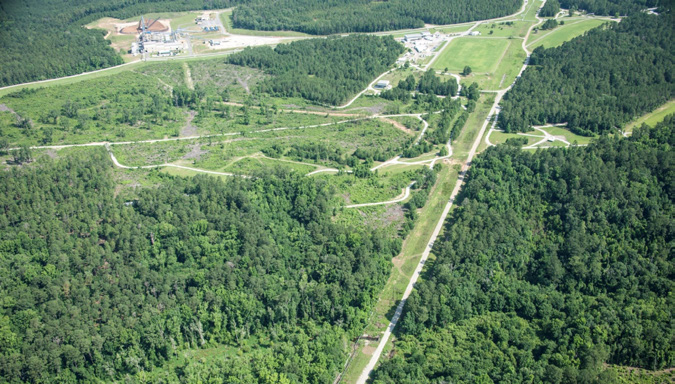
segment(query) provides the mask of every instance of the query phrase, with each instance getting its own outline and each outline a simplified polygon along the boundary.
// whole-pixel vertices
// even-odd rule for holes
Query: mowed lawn
[[[508,39],[468,37],[454,39],[445,49],[433,65],[433,69],[442,70],[447,68],[452,72],[461,72],[465,66],[469,65],[474,73],[479,73],[494,72],[497,68],[499,62],[509,45]]]
[[[675,99],[673,99],[663,105],[655,110],[644,115],[630,123],[625,127],[624,132],[632,132],[635,127],[639,127],[643,124],[647,124],[648,126],[653,127],[665,119],[665,117],[671,114],[675,114]]]
[[[589,20],[571,21],[566,22],[566,24],[558,27],[550,31],[544,31],[540,30],[537,34],[531,34],[528,40],[528,49],[532,50],[537,47],[542,46],[545,48],[555,47],[561,45],[565,42],[583,34],[589,30],[599,26],[607,22],[606,20],[590,19]]]

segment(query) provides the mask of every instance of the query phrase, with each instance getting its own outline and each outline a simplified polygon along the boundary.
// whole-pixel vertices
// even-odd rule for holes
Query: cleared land
[[[675,100],[672,100],[658,108],[654,111],[644,115],[641,117],[630,123],[625,127],[624,132],[632,132],[635,127],[639,127],[643,124],[653,127],[658,123],[664,120],[665,117],[671,114],[675,114]]]
[[[561,45],[565,42],[583,34],[588,31],[601,25],[607,22],[607,20],[593,19],[585,19],[587,20],[571,21],[565,23],[567,24],[558,27],[550,31],[545,31],[541,30],[537,33],[531,34],[527,42],[528,49],[532,50],[540,46],[547,48],[555,47]]]
[[[474,72],[495,72],[499,63],[500,59],[506,51],[509,45],[509,41],[504,39],[488,39],[477,37],[461,37],[453,40],[445,49],[434,63],[433,68],[439,70],[443,70],[447,68],[452,72],[461,72],[466,65],[470,66]]]
[[[470,37],[454,39],[442,53],[438,60],[434,61],[433,68],[437,70],[443,70],[448,67],[449,72],[460,73],[466,65],[472,67],[472,74],[462,79],[462,83],[476,82],[483,90],[496,90],[505,88],[514,81],[526,57],[521,45],[522,39],[492,38]]]
[[[524,38],[531,23],[523,21],[513,21],[511,26],[505,22],[485,23],[473,30],[480,32],[482,37],[503,37]]]

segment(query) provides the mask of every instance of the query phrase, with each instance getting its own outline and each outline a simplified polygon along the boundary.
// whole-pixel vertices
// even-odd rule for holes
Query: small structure
[[[142,34],[150,32],[165,32],[169,31],[169,27],[165,25],[157,19],[149,19],[147,20],[142,16],[138,24],[126,27],[120,30],[120,33],[125,34]]]
[[[374,88],[379,89],[384,89],[388,87],[390,83],[388,80],[379,80],[374,86]]]
[[[480,31],[473,31],[468,34],[471,36],[477,36],[481,35]]]
[[[130,53],[134,56],[137,56],[139,52],[139,43],[137,42],[133,42],[131,45]]]
[[[418,33],[414,34],[406,34],[404,38],[406,42],[415,41],[420,39],[423,37],[421,33]]]

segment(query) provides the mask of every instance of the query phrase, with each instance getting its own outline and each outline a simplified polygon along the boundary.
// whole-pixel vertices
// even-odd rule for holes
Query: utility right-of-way
[[[390,322],[381,338],[379,343],[376,349],[368,363],[361,373],[356,382],[358,384],[365,384],[380,358],[381,354],[398,322],[406,302],[413,289],[416,282],[420,275],[433,246],[439,235],[456,198],[465,180],[465,177],[478,148],[482,138],[490,124],[496,125],[499,109],[499,104],[505,93],[513,87],[514,82],[504,89],[496,92],[496,97],[488,115],[495,118],[489,118],[484,121],[472,145],[465,162],[463,162],[459,176],[440,217],[428,242],[422,255]],[[530,27],[524,40],[522,46],[526,53],[527,57],[519,72],[518,77],[524,72],[529,62],[530,52],[526,47],[525,43],[533,28],[541,23],[542,19],[538,15],[539,11],[537,11],[537,22]],[[546,0],[544,0],[539,9],[545,4]],[[523,6],[523,10],[527,7]]]

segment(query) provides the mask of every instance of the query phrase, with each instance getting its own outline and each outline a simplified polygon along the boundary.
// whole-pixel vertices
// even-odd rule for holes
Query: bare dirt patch
[[[200,160],[202,156],[208,153],[208,151],[204,150],[201,149],[201,145],[199,144],[193,144],[191,147],[190,152],[189,152],[182,157],[182,159],[187,160],[193,159],[196,160]]]
[[[375,352],[376,349],[377,348],[369,345],[367,345],[363,347],[362,352],[364,354],[370,356]]]
[[[379,119],[383,121],[393,125],[393,126],[406,133],[411,135],[415,134],[407,127],[401,123],[392,119],[386,118],[381,118]]]
[[[252,76],[250,75],[246,76],[243,80],[240,76],[237,75],[236,77],[236,81],[244,88],[248,95],[249,94],[251,93],[250,90],[248,83]]]
[[[351,111],[362,110],[369,114],[377,114],[381,113],[385,110],[386,106],[386,105],[382,104],[378,104],[378,105],[367,107],[362,107],[352,108],[348,110]]]
[[[192,136],[196,136],[198,132],[198,127],[194,126],[192,123],[196,115],[196,111],[189,111],[185,126],[181,129],[181,131],[180,135],[183,137]]]

